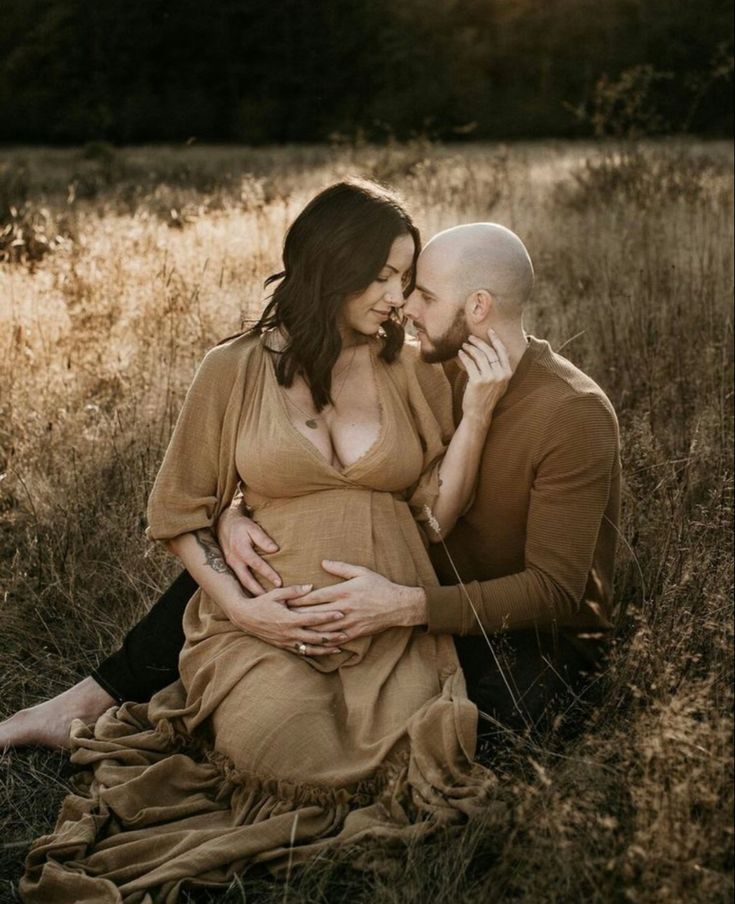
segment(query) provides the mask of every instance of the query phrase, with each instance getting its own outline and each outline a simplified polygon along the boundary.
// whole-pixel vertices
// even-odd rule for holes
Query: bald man
[[[405,305],[426,361],[443,363],[452,384],[457,421],[468,371],[475,362],[462,348],[472,335],[505,348],[513,374],[504,396],[494,410],[480,466],[474,500],[447,539],[433,535],[432,558],[442,586],[433,588],[405,587],[351,563],[323,562],[323,568],[343,581],[262,613],[257,596],[243,606],[241,627],[267,640],[264,629],[281,641],[308,625],[316,645],[323,630],[325,646],[401,625],[454,635],[471,697],[478,705],[486,748],[511,729],[538,732],[559,721],[602,666],[612,626],[612,584],[620,488],[618,432],[614,410],[600,387],[547,344],[525,333],[522,315],[535,281],[530,257],[519,237],[499,224],[480,223],[456,227],[434,236],[419,256],[416,287]],[[39,743],[63,747],[73,716],[91,721],[116,701],[145,699],[178,677],[178,655],[184,639],[181,621],[186,603],[197,587],[185,571],[126,638],[122,647],[88,678],[58,697],[18,714],[0,728],[0,743]],[[258,593],[257,573],[271,580],[278,578],[258,552],[276,549],[258,525],[233,506],[221,517],[217,532],[225,557],[246,588]]]
[[[561,720],[603,665],[613,625],[612,585],[620,501],[619,429],[613,407],[598,385],[544,342],[525,333],[522,316],[535,280],[529,253],[517,235],[499,224],[480,223],[455,227],[434,236],[419,256],[416,287],[403,310],[413,323],[425,361],[442,362],[453,387],[456,420],[459,416],[467,370],[474,362],[461,349],[470,336],[486,338],[489,331],[505,345],[513,373],[507,392],[495,408],[480,467],[474,499],[445,542],[432,546],[432,561],[443,587],[403,588],[368,570],[343,563],[324,563],[324,568],[344,582],[312,592],[303,602],[320,605],[314,611],[340,610],[346,616],[329,627],[355,637],[397,625],[425,625],[430,632],[454,634],[470,695],[483,717],[486,738],[504,728],[542,730]]]

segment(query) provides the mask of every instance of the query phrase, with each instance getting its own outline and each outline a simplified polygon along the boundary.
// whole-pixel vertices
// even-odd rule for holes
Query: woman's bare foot
[[[72,720],[78,718],[86,722],[93,722],[106,710],[117,702],[93,678],[87,677],[72,687],[51,699],[16,713],[0,724],[0,752],[9,747],[38,745],[56,749],[69,747],[69,731]]]

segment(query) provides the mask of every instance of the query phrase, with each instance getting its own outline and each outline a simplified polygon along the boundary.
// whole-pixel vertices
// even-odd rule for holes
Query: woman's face
[[[405,302],[403,291],[410,279],[415,249],[413,237],[406,234],[395,239],[391,247],[386,262],[374,281],[361,293],[351,296],[346,300],[340,313],[339,327],[342,333],[356,332],[368,336],[375,335],[383,322],[387,320],[395,309],[400,309]]]

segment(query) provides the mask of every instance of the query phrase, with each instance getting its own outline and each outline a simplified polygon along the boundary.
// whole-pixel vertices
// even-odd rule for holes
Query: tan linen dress
[[[86,766],[78,793],[66,798],[54,833],[34,843],[20,891],[27,902],[174,902],[183,886],[224,885],[245,868],[260,863],[277,873],[331,847],[368,838],[407,839],[464,817],[482,805],[492,784],[490,773],[473,763],[477,712],[467,697],[451,636],[427,634],[422,628],[396,628],[346,644],[341,654],[307,660],[238,631],[208,595],[198,590],[186,609],[179,681],[155,695],[149,704],[128,704],[109,710],[92,729],[77,722],[72,731],[73,762]],[[279,542],[281,551],[269,557],[286,584],[310,582],[320,587],[333,580],[319,566],[324,557],[365,565],[402,584],[434,585],[436,581],[414,514],[432,503],[438,490],[438,464],[452,429],[450,391],[441,369],[422,363],[415,348],[407,345],[392,365],[380,360],[376,341],[370,351],[381,410],[381,435],[363,457],[340,472],[291,423],[265,340],[239,336],[207,354],[187,397],[149,501],[149,536],[160,540],[212,525],[240,483],[259,523]]]

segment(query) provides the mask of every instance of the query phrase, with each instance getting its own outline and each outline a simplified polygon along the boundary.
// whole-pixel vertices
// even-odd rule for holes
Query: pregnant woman
[[[419,522],[433,515],[447,533],[469,501],[493,406],[504,390],[510,372],[490,363],[504,352],[474,340],[460,353],[469,375],[461,422],[453,436],[450,391],[440,367],[423,363],[414,346],[404,342],[399,312],[412,285],[420,235],[395,196],[373,183],[343,182],[315,197],[290,227],[284,245],[284,270],[268,281],[278,284],[260,322],[248,333],[225,342],[208,352],[187,395],[149,501],[149,534],[176,554],[201,586],[188,605],[179,681],[157,693],[149,704],[127,704],[107,711],[92,729],[77,721],[72,728],[72,760],[83,767],[78,792],[65,800],[54,834],[38,839],[29,855],[20,893],[28,902],[173,902],[183,887],[228,884],[234,875],[258,863],[276,872],[335,846],[377,836],[408,839],[474,811],[485,799],[492,775],[473,762],[477,711],[467,697],[452,638],[405,626],[330,647],[329,655],[315,656],[304,642],[285,650],[243,633],[227,616],[243,603],[243,589],[225,564],[213,528],[239,489],[254,517],[281,546],[269,559],[285,585],[323,586],[333,581],[320,565],[325,558],[359,563],[407,586],[436,585]]]

